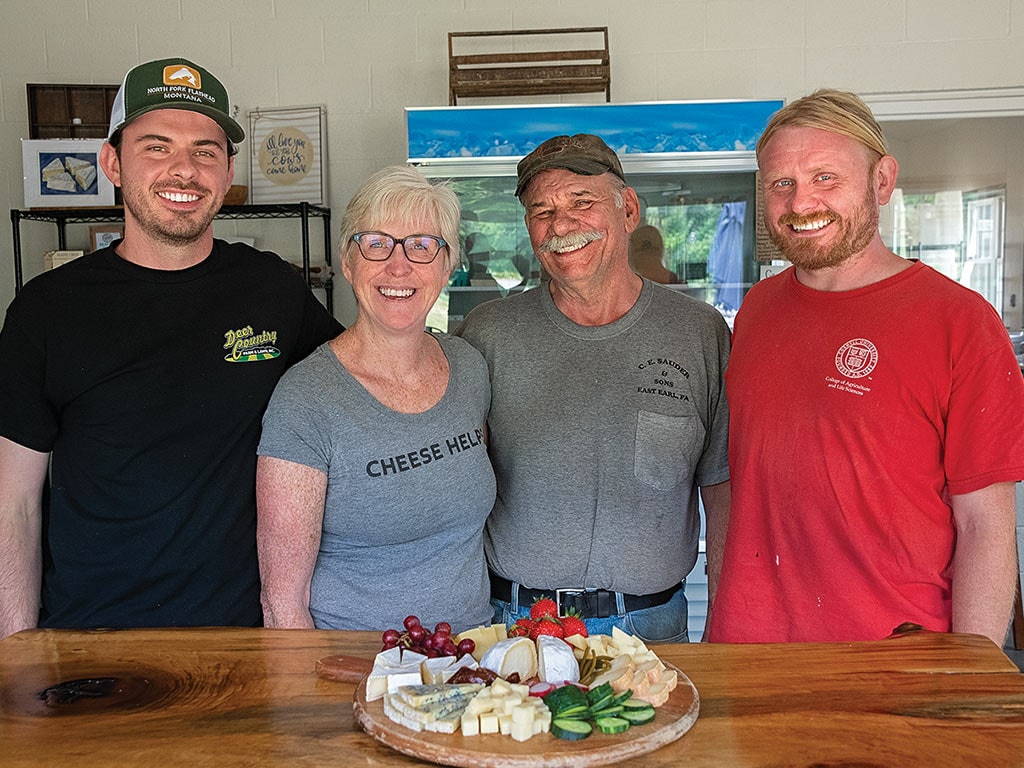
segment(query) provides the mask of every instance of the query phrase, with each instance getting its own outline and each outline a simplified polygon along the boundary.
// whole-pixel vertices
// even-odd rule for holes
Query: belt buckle
[[[566,613],[562,609],[562,601],[563,595],[569,598],[578,598],[586,595],[588,593],[583,589],[555,589],[555,598],[557,613],[560,617]],[[579,610],[580,606],[574,606]]]

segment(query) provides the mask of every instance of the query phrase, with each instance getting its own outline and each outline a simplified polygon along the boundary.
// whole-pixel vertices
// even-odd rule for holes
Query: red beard
[[[784,213],[774,225],[766,219],[766,228],[772,241],[792,264],[804,270],[817,270],[837,266],[866,248],[878,232],[879,217],[877,200],[869,187],[861,207],[854,210],[850,218],[844,218],[829,208],[809,214]],[[833,233],[828,242],[822,242],[821,238],[807,237],[797,237],[790,227],[804,225],[823,219],[832,220],[827,229],[839,229],[838,233]]]

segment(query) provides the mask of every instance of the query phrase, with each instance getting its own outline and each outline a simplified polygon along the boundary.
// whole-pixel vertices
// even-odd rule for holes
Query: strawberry
[[[547,635],[561,639],[564,639],[564,631],[559,621],[554,617],[546,616],[535,623],[529,634],[530,639],[536,641],[539,636],[543,635]]]
[[[577,611],[570,609],[569,613],[561,618],[561,622],[565,637],[570,637],[574,635],[579,635],[585,637],[589,635],[584,621]]]
[[[530,632],[535,622],[528,618],[523,617],[518,619],[509,629],[507,633],[508,637],[530,637]]]
[[[557,618],[557,606],[554,600],[543,595],[534,602],[530,610],[530,618],[537,622],[545,617]]]

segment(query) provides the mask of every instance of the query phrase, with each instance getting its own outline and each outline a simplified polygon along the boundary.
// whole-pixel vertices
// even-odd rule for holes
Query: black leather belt
[[[543,596],[553,599],[558,607],[558,615],[565,615],[571,608],[584,618],[605,618],[617,615],[616,592],[600,589],[531,589],[520,585],[518,592],[519,605],[529,608],[533,602]],[[666,604],[682,587],[682,583],[678,583],[672,587],[659,592],[645,595],[623,594],[625,611],[630,612]],[[513,582],[491,572],[490,576],[491,594],[494,599],[511,603]]]

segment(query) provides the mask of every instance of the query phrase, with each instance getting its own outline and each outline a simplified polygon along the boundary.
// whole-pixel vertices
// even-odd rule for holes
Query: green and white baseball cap
[[[181,109],[201,113],[214,120],[224,130],[227,137],[233,143],[241,142],[245,135],[241,126],[231,117],[228,94],[222,83],[207,70],[183,58],[173,58],[152,61],[137,65],[127,73],[117,94],[112,108],[108,138],[133,120],[146,113],[160,109]]]

